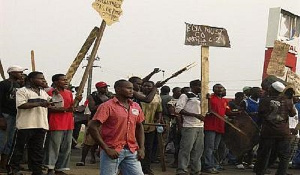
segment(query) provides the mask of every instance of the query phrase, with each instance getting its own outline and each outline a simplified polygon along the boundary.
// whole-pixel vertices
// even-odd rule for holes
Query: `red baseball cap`
[[[99,82],[95,84],[96,88],[100,88],[110,86],[108,85],[104,82]]]

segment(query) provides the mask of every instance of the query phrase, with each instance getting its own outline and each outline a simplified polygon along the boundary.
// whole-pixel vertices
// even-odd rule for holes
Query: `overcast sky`
[[[123,11],[120,21],[106,28],[98,53],[101,60],[94,63],[102,68],[94,68],[94,83],[98,81],[105,81],[112,85],[116,80],[134,75],[143,77],[153,70],[153,68],[158,67],[165,71],[164,76],[160,73],[153,77],[154,82],[166,78],[176,71],[192,62],[196,62],[197,66],[173,79],[167,85],[172,87],[179,86],[188,86],[188,81],[200,78],[200,61],[201,55],[200,46],[184,46],[185,32],[185,22],[194,24],[221,27],[227,29],[231,44],[231,48],[216,48],[210,47],[210,89],[214,83],[222,83],[228,90],[228,96],[231,97],[245,85],[259,86],[262,74],[268,22],[269,8],[280,7],[300,16],[300,0],[166,0],[124,0],[122,7]],[[0,57],[5,70],[11,65],[18,65],[31,69],[30,51],[35,50],[36,69],[44,72],[49,84],[53,74],[66,72],[92,29],[100,24],[102,20],[99,15],[92,7],[93,0],[0,0]],[[72,82],[75,85],[79,85],[84,70],[80,67]],[[86,60],[82,65],[86,65]]]

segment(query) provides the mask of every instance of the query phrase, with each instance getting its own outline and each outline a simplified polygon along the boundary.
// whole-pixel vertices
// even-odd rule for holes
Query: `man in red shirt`
[[[72,92],[66,89],[68,85],[66,77],[64,74],[57,74],[52,76],[52,80],[54,87],[48,93],[52,98],[53,102],[56,102],[57,106],[49,108],[49,130],[45,146],[45,165],[48,169],[48,175],[53,175],[55,169],[55,174],[66,174],[62,171],[70,170],[69,166],[71,150],[72,138],[72,132],[74,128],[73,111],[73,99]]]
[[[139,105],[131,100],[130,99],[133,95],[133,85],[129,81],[123,80],[117,80],[114,85],[116,95],[115,97],[100,105],[89,126],[88,130],[94,139],[101,147],[103,149],[100,154],[100,173],[106,175],[115,175],[118,173],[118,169],[121,169],[122,174],[126,174],[143,175],[140,160],[144,158],[144,131],[142,123],[144,120],[144,115]]]
[[[212,114],[210,114],[205,117],[204,124],[204,131],[205,135],[204,140],[204,172],[213,174],[217,174],[218,172],[216,169],[216,164],[214,158],[214,152],[219,149],[218,148],[221,138],[222,134],[224,134],[225,130],[225,125],[224,121]],[[227,100],[223,98],[224,87],[220,84],[216,84],[213,86],[213,90],[214,94],[211,95],[209,104],[210,110],[211,111],[216,113],[223,117],[225,116],[227,108]]]

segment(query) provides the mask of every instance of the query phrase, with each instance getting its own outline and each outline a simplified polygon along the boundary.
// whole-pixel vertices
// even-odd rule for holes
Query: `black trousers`
[[[152,131],[154,132],[146,133],[145,134],[145,144],[144,142],[145,148],[145,157],[141,162],[142,167],[143,171],[146,171],[150,169],[152,153],[154,140],[155,139],[155,135],[156,131]]]
[[[9,157],[8,164],[10,168],[14,171],[19,171],[20,164],[21,160],[22,162],[25,145],[27,145],[28,151],[28,160],[30,163],[30,167],[33,173],[31,174],[35,175],[39,175],[43,174],[42,169],[44,154],[44,144],[46,136],[46,130],[40,128],[38,129],[24,129],[16,130],[15,134],[14,139],[12,150]]]

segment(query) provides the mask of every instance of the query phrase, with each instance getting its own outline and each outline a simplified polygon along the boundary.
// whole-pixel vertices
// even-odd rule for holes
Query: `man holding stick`
[[[70,170],[69,166],[71,151],[72,137],[72,133],[74,128],[73,109],[73,96],[71,91],[67,90],[68,85],[66,77],[64,74],[56,74],[52,76],[52,81],[54,85],[54,88],[47,92],[50,96],[57,97],[57,99],[61,100],[61,106],[58,106],[49,108],[49,130],[46,143],[45,158],[45,165],[48,169],[48,175],[54,175],[54,169],[56,174],[66,174],[62,171]]]
[[[123,175],[143,175],[140,160],[144,158],[144,129],[142,123],[144,120],[144,115],[139,105],[131,100],[133,96],[133,85],[129,81],[123,80],[117,80],[114,85],[116,96],[100,105],[92,121],[90,122],[88,130],[96,142],[103,149],[100,154],[100,172],[104,175],[116,175],[118,172],[119,167]]]

